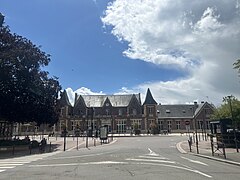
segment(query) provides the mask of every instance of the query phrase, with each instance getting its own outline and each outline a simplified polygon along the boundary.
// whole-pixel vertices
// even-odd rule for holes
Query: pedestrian
[[[41,141],[40,148],[41,153],[45,152],[45,148],[47,143],[45,138],[44,137]]]

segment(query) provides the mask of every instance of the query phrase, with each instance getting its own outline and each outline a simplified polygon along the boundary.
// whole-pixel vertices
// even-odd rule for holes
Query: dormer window
[[[167,108],[166,113],[170,113],[170,110],[168,109]]]
[[[184,110],[181,111],[184,113],[186,113],[186,111]]]

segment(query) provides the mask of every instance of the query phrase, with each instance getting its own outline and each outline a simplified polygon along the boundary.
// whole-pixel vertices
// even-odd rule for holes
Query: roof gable
[[[66,90],[64,90],[64,91],[60,93],[60,96],[59,103],[61,107],[66,106],[72,106],[69,100]]]
[[[143,104],[144,105],[149,104],[147,105],[152,104],[158,105],[157,104],[157,103],[154,99],[149,88],[148,88],[145,100]]]
[[[108,102],[114,107],[124,107],[128,106],[132,98],[133,94],[130,94],[126,95],[81,95],[87,107],[102,107]],[[137,100],[138,100],[141,105],[140,96],[140,94],[136,94],[138,95],[135,95]]]

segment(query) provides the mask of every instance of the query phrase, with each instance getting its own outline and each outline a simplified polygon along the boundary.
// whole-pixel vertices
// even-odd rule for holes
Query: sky
[[[180,104],[207,101],[217,106],[222,102],[223,97],[233,95],[240,99],[240,79],[237,72],[233,67],[233,63],[240,58],[240,0],[186,0],[182,1],[162,0],[42,0],[14,0],[10,1],[0,0],[0,11],[5,17],[5,25],[9,26],[12,32],[27,38],[37,45],[41,46],[41,50],[51,55],[51,62],[44,70],[49,71],[50,75],[58,77],[61,85],[68,93],[70,100],[73,104],[74,94],[111,94],[140,93],[143,101],[148,87],[157,102],[163,104]]]

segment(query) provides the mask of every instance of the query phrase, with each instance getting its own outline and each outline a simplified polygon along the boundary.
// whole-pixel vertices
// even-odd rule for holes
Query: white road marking
[[[153,156],[159,156],[159,154],[157,154],[154,152],[149,148],[148,147],[149,153],[148,155]]]
[[[194,160],[184,157],[181,156],[181,158],[185,159],[191,162],[199,164],[206,166],[210,166],[208,164],[198,161]]]
[[[176,146],[177,148],[182,154],[186,154],[187,152],[181,148],[181,144],[184,142],[179,142],[179,144],[178,142]]]
[[[165,163],[176,164],[176,162],[174,161],[167,161],[163,160],[149,159],[141,159],[129,158],[125,160],[136,161],[140,161],[145,162],[143,161],[147,162],[145,161],[150,162],[154,162]]]
[[[157,159],[169,159],[161,156],[157,157],[159,156],[137,156],[140,158],[144,158]]]
[[[39,154],[26,156],[13,158],[5,159],[0,160],[0,173],[6,171],[8,169],[14,168],[18,166],[19,166],[35,161],[42,159],[46,157],[48,157],[55,154],[60,153],[58,152],[51,152],[53,153]]]
[[[17,167],[15,166],[2,166],[4,167],[0,167],[0,169],[9,169]]]
[[[0,167],[5,166],[9,166],[7,165],[14,166],[18,166],[19,165],[19,166],[24,164],[17,164],[10,163],[6,163],[4,164],[0,164]]]
[[[94,165],[111,164],[119,164],[140,165],[146,165],[161,166],[168,167],[176,169],[179,169],[195,173],[209,178],[211,178],[213,177],[209,175],[204,173],[197,170],[192,169],[184,167],[177,166],[175,165],[163,164],[149,163],[143,162],[139,163],[133,162],[130,163],[126,162],[108,161],[103,161],[99,162],[95,162],[83,163],[79,163],[61,164],[55,164],[37,165],[30,165],[27,167],[33,167],[31,168],[38,167],[52,167],[67,166],[71,166],[88,165]]]
[[[86,157],[97,156],[105,154],[109,154],[114,152],[116,151],[112,151],[108,152],[94,154],[90,154],[77,156],[66,156],[62,157],[52,158],[52,160],[61,159],[70,159],[75,158]]]

